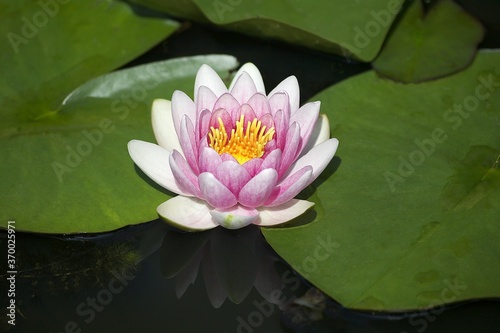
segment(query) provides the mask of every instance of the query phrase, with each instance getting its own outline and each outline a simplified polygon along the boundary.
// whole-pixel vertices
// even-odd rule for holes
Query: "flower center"
[[[246,130],[244,132],[244,115],[241,115],[239,121],[236,121],[236,126],[231,131],[229,139],[227,132],[221,118],[218,118],[219,126],[218,130],[211,126],[209,134],[209,138],[210,146],[220,155],[227,153],[231,154],[240,164],[242,164],[253,158],[263,157],[265,145],[272,139],[275,132],[274,127],[266,131],[266,125],[263,126],[260,120],[255,119],[247,122]]]

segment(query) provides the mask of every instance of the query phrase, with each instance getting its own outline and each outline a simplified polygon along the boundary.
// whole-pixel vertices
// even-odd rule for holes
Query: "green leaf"
[[[6,36],[0,43],[0,98],[1,112],[4,120],[2,125],[18,126],[22,124],[32,124],[34,120],[55,114],[63,98],[74,89],[89,79],[114,69],[132,60],[162,40],[176,29],[178,24],[172,21],[137,17],[128,6],[120,2],[87,0],[81,1],[40,1],[22,0],[16,1],[0,0],[0,31]]]
[[[0,202],[1,222],[4,227],[9,219],[17,220],[16,230],[52,233],[102,232],[158,218],[155,207],[172,196],[155,185],[135,167],[127,152],[127,142],[133,138],[155,143],[152,131],[150,113],[152,101],[157,98],[170,98],[175,89],[192,92],[196,73],[202,64],[207,63],[224,76],[228,76],[227,71],[237,66],[236,60],[229,56],[200,56],[189,58],[182,58],[149,64],[111,73],[88,82],[69,95],[54,114],[21,124],[2,123],[1,127],[0,176],[2,184],[2,193]]]
[[[499,283],[500,231],[500,172],[498,164],[500,153],[500,51],[482,51],[468,69],[453,76],[417,85],[403,85],[380,78],[372,71],[356,76],[326,90],[312,99],[322,101],[321,109],[330,116],[333,136],[341,141],[336,158],[314,184],[317,217],[312,223],[294,228],[276,228],[263,230],[266,238],[276,251],[299,272],[320,289],[348,308],[370,310],[403,310],[427,308],[445,303],[478,298],[500,297]]]
[[[476,47],[482,40],[484,36],[484,30],[480,22],[468,14],[460,7],[451,0],[442,0],[436,3],[426,15],[421,0],[415,0],[410,6],[387,40],[386,44],[379,55],[373,63],[373,67],[381,74],[395,80],[405,82],[420,82],[452,74],[466,68],[472,61],[476,52]]]
[[[204,22],[210,22],[228,29],[250,35],[281,40],[295,45],[299,45],[344,56],[348,60],[352,58],[363,61],[372,61],[378,53],[390,28],[404,1],[400,0],[364,0],[354,1],[332,0],[318,0],[313,3],[299,0],[274,1],[244,0],[191,0],[175,1],[153,0],[132,0],[132,1],[173,15]]]

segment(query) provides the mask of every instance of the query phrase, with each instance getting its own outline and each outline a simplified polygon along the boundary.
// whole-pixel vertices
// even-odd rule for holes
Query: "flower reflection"
[[[215,308],[219,308],[227,299],[236,304],[241,303],[254,287],[266,300],[273,302],[272,290],[280,290],[283,286],[283,282],[276,270],[275,264],[279,259],[269,247],[257,227],[251,226],[235,231],[231,231],[221,228],[214,229],[205,233],[182,233],[175,231],[168,231],[164,239],[161,252],[162,275],[168,278],[175,278],[175,286],[177,298],[182,297],[190,285],[194,283],[201,267],[208,296],[211,303]]]

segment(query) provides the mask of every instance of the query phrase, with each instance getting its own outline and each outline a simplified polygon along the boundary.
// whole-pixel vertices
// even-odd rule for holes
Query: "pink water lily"
[[[297,194],[316,179],[333,158],[338,145],[338,139],[330,139],[329,121],[325,115],[319,116],[320,102],[308,103],[299,108],[299,86],[295,76],[288,77],[267,95],[260,72],[252,63],[246,63],[236,74],[228,89],[215,71],[207,65],[203,65],[198,71],[195,82],[194,101],[181,91],[175,91],[171,101],[159,99],[154,101],[152,109],[152,119],[153,129],[158,145],[136,140],[129,141],[128,147],[130,155],[136,164],[144,173],[161,186],[179,195],[161,204],[157,209],[159,215],[179,228],[189,230],[203,230],[221,226],[231,229],[237,229],[252,223],[263,226],[270,226],[286,222],[302,214],[315,204],[309,201],[294,199]]]

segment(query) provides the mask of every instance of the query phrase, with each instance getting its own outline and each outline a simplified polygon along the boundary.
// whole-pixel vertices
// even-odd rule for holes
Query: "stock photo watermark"
[[[259,301],[255,299],[252,303],[256,309],[244,317],[238,316],[236,319],[237,324],[236,333],[252,333],[257,329],[264,324],[265,319],[270,317],[276,309],[281,307],[292,299],[287,298],[283,289],[287,288],[292,292],[296,291],[300,286],[300,280],[291,270],[287,270],[282,274],[281,279],[283,282],[283,287],[272,290],[269,295],[269,300],[264,299]],[[340,247],[340,244],[332,241],[331,236],[327,235],[326,237],[320,235],[317,239],[318,244],[311,253],[302,260],[301,265],[302,270],[306,272],[302,275],[307,278],[307,273],[312,273],[318,269],[318,263],[327,260],[334,251],[336,249]]]
[[[105,136],[114,132],[117,126],[117,122],[107,117],[103,117],[98,123],[97,128],[82,130],[80,134],[81,139],[74,145],[66,145],[65,150],[66,155],[64,160],[54,161],[51,164],[53,170],[60,184],[64,181],[63,176],[72,172],[99,146],[105,141]],[[149,92],[158,87],[161,83],[161,77],[150,65],[145,65],[145,71],[150,76],[139,86],[134,87],[129,91],[124,91],[110,103],[110,111],[117,117],[119,121],[124,121],[129,115],[131,111],[139,106],[147,97]]]
[[[385,9],[378,11],[371,10],[370,15],[372,20],[367,21],[364,27],[354,26],[353,30],[355,33],[352,44],[341,42],[340,45],[343,55],[349,64],[354,53],[360,53],[361,50],[369,46],[373,38],[375,38],[382,32],[382,28],[389,26],[393,21],[395,16],[397,16],[404,0],[389,0]]]
[[[215,10],[220,21],[224,20],[224,14],[227,12],[231,12],[245,0],[214,0],[212,4]]]
[[[23,24],[19,32],[8,32],[7,37],[15,53],[18,54],[21,44],[26,44],[38,34],[40,30],[44,28],[49,23],[49,19],[57,15],[61,5],[67,4],[72,0],[41,0],[37,2],[39,8],[34,13],[20,17]]]
[[[429,134],[428,138],[415,138],[414,143],[416,148],[406,155],[398,155],[399,165],[395,171],[386,171],[383,175],[391,191],[395,192],[397,183],[402,183],[416,172],[416,168],[422,165],[437,149],[439,145],[447,141],[449,137],[446,130],[440,127],[435,127]],[[456,103],[450,108],[445,111],[442,116],[443,122],[449,126],[451,125],[451,130],[455,131],[459,129],[465,120],[479,108],[481,102],[486,101],[500,86],[500,81],[495,81],[495,75],[491,73],[485,76],[481,75],[478,78],[479,84],[474,88],[474,93],[464,98],[460,103]]]
[[[428,328],[428,325],[436,320],[438,316],[444,312],[445,308],[444,304],[454,302],[468,287],[468,285],[464,284],[456,278],[452,281],[447,279],[443,281],[444,287],[440,293],[440,297],[433,300],[428,304],[429,310],[422,311],[411,314],[408,319],[411,326],[415,328],[415,332],[422,333]],[[399,333],[413,333],[406,331],[402,331]]]
[[[6,279],[8,284],[7,295],[8,302],[7,307],[7,323],[15,327],[16,323],[16,315],[17,311],[16,300],[16,278],[17,274],[16,263],[16,232],[15,221],[7,221],[7,264]]]

